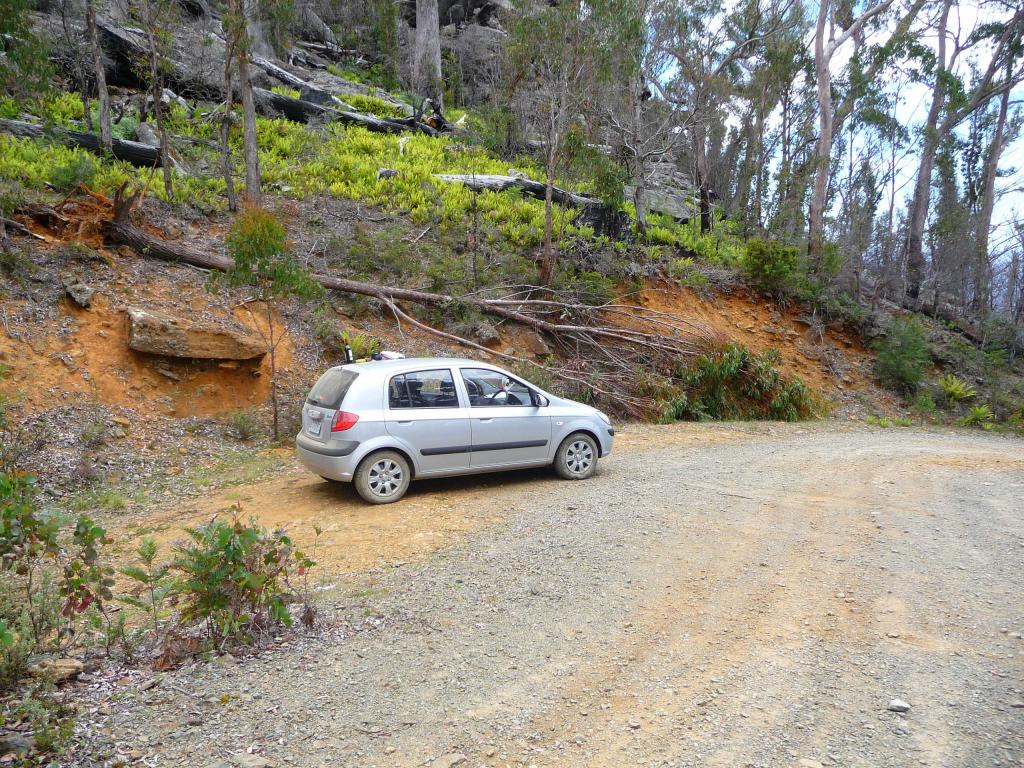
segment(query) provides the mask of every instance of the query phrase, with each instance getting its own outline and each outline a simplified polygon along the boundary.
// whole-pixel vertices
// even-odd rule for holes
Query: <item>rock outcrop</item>
[[[233,326],[226,323],[202,323],[139,307],[130,307],[126,310],[128,326],[128,346],[135,351],[178,358],[230,360],[248,360],[260,357],[267,353],[266,345],[259,337],[238,326]]]

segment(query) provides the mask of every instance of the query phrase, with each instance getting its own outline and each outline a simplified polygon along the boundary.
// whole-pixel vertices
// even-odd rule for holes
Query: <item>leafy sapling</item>
[[[154,634],[159,631],[159,624],[165,603],[174,590],[174,581],[169,577],[170,563],[157,563],[158,546],[152,537],[144,537],[136,552],[140,565],[124,567],[119,571],[140,586],[139,595],[125,595],[118,597],[120,601],[148,613]]]

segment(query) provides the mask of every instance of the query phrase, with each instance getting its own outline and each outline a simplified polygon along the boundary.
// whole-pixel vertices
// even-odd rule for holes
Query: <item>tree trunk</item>
[[[249,63],[249,46],[248,33],[242,30],[239,43],[236,47],[236,58],[239,80],[239,85],[243,111],[243,152],[246,170],[246,185],[245,196],[250,202],[259,203],[261,199],[261,181],[258,152],[258,142],[256,130],[256,112]],[[239,2],[240,18],[244,18],[244,4]]]
[[[135,141],[112,139],[111,152],[115,158],[140,167],[155,167],[161,164],[161,156],[158,149]],[[103,150],[102,143],[98,135],[53,127],[49,132],[67,146],[81,147],[90,151],[102,154]],[[41,126],[23,121],[0,119],[0,130],[18,136],[30,138],[41,138],[46,134]]]
[[[100,142],[102,147],[107,151],[111,151],[112,138],[110,114],[110,100],[106,83],[105,72],[97,31],[94,0],[85,0],[85,15],[88,39],[91,51],[94,74],[99,104]],[[91,112],[86,110],[87,118],[91,121]]]
[[[999,163],[1003,149],[1010,94],[1010,89],[1006,88],[1002,93],[996,127],[990,146],[985,166],[985,172],[981,209],[977,218],[974,287],[972,307],[978,314],[983,312],[990,302],[989,292],[991,263],[989,258],[988,247],[995,197],[995,186]],[[1010,75],[1009,63],[1007,74]],[[983,317],[979,314],[978,320]]]
[[[443,89],[438,4],[437,0],[416,0],[416,28],[413,67],[413,85],[418,94],[431,99],[438,109],[443,110]]]
[[[276,443],[279,439],[279,407],[277,385],[276,351],[277,341],[274,336],[274,330],[272,304],[269,299],[265,298],[264,303],[266,309],[269,341],[268,345],[271,367],[271,379],[270,383],[272,412],[272,429],[273,439]]]
[[[825,37],[830,0],[820,0],[814,43],[814,58],[819,124],[819,132],[814,155],[814,181],[811,193],[808,215],[808,254],[813,270],[820,270],[824,247],[824,221],[833,130],[833,116],[831,96],[830,53]]]
[[[922,147],[917,178],[907,217],[906,260],[906,295],[913,300],[918,300],[925,270],[923,247],[924,232],[930,205],[931,181],[937,149],[941,141],[937,131],[938,121],[945,101],[946,71],[946,33],[948,17],[953,0],[944,0],[937,33],[937,50],[936,71],[931,103],[924,127]]]
[[[635,83],[630,89],[630,97],[633,101],[632,118],[635,182],[633,199],[636,211],[636,229],[639,236],[643,237],[647,236],[647,158],[645,154],[645,148],[641,139],[644,130],[643,111],[643,94],[645,87],[642,77],[637,77]]]
[[[162,78],[160,72],[160,59],[155,30],[158,21],[155,17],[156,11],[151,0],[147,4],[147,38],[149,45],[150,75],[150,89],[153,100],[153,109],[160,143],[159,148],[164,186],[166,194],[169,200],[173,194],[173,185],[170,165],[168,161],[168,139],[164,124],[163,109],[163,97]]]
[[[1005,303],[1005,312],[1012,318],[1014,315],[1017,294],[1021,279],[1021,250],[1015,250],[1012,256],[1008,274]]]
[[[220,125],[220,144],[222,171],[225,181],[225,189],[229,210],[233,212],[238,210],[237,200],[234,183],[229,135],[233,111],[233,90],[231,70],[234,44],[232,41],[225,53],[224,70],[225,105],[224,112]]]
[[[550,166],[551,160],[549,155],[549,168],[546,181],[544,202],[545,206],[544,235],[542,260],[539,281],[542,286],[549,287],[552,283],[554,267],[553,238],[553,170]]]
[[[603,205],[600,200],[574,193],[556,186],[519,177],[487,174],[434,174],[434,178],[446,182],[459,183],[476,192],[487,191],[505,191],[518,188],[524,194],[542,200],[546,200],[550,192],[552,202],[562,205],[569,205],[577,207],[590,207]]]

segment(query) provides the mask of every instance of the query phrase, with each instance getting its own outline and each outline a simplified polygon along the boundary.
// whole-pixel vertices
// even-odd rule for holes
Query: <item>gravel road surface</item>
[[[328,626],[252,658],[215,660],[166,674],[144,691],[137,676],[125,677],[112,695],[95,690],[88,716],[127,760],[154,766],[616,766],[1021,766],[1024,753],[1024,441],[979,433],[867,430],[826,424],[761,428],[707,427],[708,441],[690,439],[700,427],[646,427],[605,462],[591,481],[570,484],[538,471],[490,480],[490,494],[467,493],[467,513],[498,512],[503,522],[482,527],[426,559],[347,576],[326,593]],[[425,484],[415,492],[457,494],[472,481]],[[906,713],[889,710],[894,698],[910,706]]]

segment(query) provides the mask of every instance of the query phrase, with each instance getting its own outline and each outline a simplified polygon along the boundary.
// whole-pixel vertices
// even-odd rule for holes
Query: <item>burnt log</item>
[[[328,122],[332,121],[347,124],[361,125],[371,131],[396,134],[416,130],[434,136],[438,134],[436,130],[411,118],[382,118],[368,114],[333,108],[258,88],[253,89],[257,107],[263,114],[273,115],[278,114],[296,122],[307,123],[315,121]]]
[[[79,147],[101,155],[105,153],[98,135],[61,128],[53,128],[48,132],[41,126],[23,121],[0,119],[0,130],[18,136],[28,138],[42,138],[48,134],[67,146]],[[159,149],[139,142],[112,139],[111,153],[115,158],[139,167],[157,167],[161,166]]]
[[[545,183],[517,176],[512,176],[481,174],[435,174],[434,177],[443,181],[462,184],[474,191],[495,191],[520,190],[523,194],[542,200],[546,198],[546,187]],[[558,187],[552,187],[552,201],[559,204],[577,207],[604,206],[599,200],[562,189]]]

